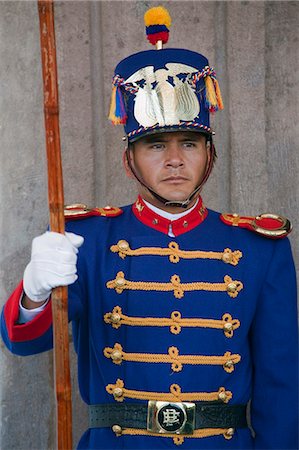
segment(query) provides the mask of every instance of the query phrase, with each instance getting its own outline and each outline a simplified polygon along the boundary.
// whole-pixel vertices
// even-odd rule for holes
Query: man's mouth
[[[188,178],[181,176],[170,176],[163,179],[162,178],[162,182],[177,184],[179,184],[188,181]]]

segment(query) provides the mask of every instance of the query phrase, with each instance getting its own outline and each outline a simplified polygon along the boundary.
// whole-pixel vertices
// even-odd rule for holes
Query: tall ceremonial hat
[[[117,66],[114,73],[109,118],[113,124],[123,124],[129,141],[132,142],[148,134],[165,131],[191,130],[211,134],[210,121],[210,113],[224,108],[219,87],[214,69],[210,67],[207,58],[196,52],[179,48],[162,48],[168,41],[171,18],[167,10],[162,5],[148,10],[144,16],[147,38],[156,48],[134,54],[122,60]]]

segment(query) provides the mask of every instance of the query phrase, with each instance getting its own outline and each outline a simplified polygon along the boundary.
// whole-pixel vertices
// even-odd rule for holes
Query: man
[[[177,445],[199,449],[237,448],[242,449],[297,449],[297,377],[295,272],[288,239],[266,239],[285,236],[290,231],[289,222],[278,217],[242,218],[236,215],[221,215],[206,208],[199,194],[210,173],[215,156],[208,113],[223,107],[215,73],[204,56],[184,49],[158,49],[131,55],[118,65],[115,72],[110,117],[114,123],[124,123],[128,142],[124,158],[127,175],[137,180],[139,197],[134,204],[123,208],[86,209],[77,207],[67,209],[68,224],[66,236],[48,232],[33,240],[31,260],[25,270],[24,279],[7,302],[2,315],[2,335],[6,344],[14,353],[27,355],[51,349],[52,343],[50,300],[51,290],[58,285],[69,285],[69,317],[73,324],[74,341],[78,357],[79,386],[82,397],[90,407],[90,427],[80,440],[79,449],[122,448],[162,448]],[[147,13],[146,21],[149,40],[159,46],[166,41],[170,20],[163,8]],[[249,430],[247,407],[250,401],[250,420],[255,434]]]

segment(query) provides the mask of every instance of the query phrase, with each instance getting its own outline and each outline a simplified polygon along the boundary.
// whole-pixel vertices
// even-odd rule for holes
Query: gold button
[[[119,387],[117,387],[113,389],[113,396],[117,398],[121,397],[123,394],[123,389]]]
[[[188,222],[186,221],[183,222],[183,227],[186,228],[188,227]]]
[[[235,213],[231,216],[233,216],[233,220],[232,225],[234,226],[238,226],[239,220],[240,220],[240,216],[237,214]]]
[[[122,277],[118,277],[115,282],[117,286],[123,286],[125,283],[125,279]]]
[[[231,437],[233,436],[235,431],[234,428],[231,428],[227,429],[227,430],[225,434],[227,437]]]
[[[124,240],[121,240],[118,242],[118,246],[120,250],[126,250],[130,247],[129,246],[128,242]]]
[[[227,287],[227,291],[233,293],[236,291],[237,287],[236,283],[232,282],[228,284]]]
[[[223,330],[230,331],[234,328],[233,327],[232,323],[228,322],[229,323],[225,323],[223,328],[225,329]]]
[[[222,261],[226,263],[230,263],[232,259],[232,257],[231,253],[227,252],[224,252],[222,256]]]
[[[118,323],[121,319],[121,318],[120,314],[116,313],[112,313],[110,317],[111,322],[114,323]]]
[[[118,350],[114,350],[111,354],[111,359],[114,361],[122,361],[122,353]]]
[[[154,218],[156,219],[153,219],[152,223],[155,225],[159,224],[158,223],[158,219]]]
[[[224,401],[227,399],[226,393],[224,392],[220,392],[218,396],[219,400]]]
[[[113,425],[112,427],[112,431],[118,436],[120,436],[122,434],[122,430],[121,426],[117,425]]]
[[[232,360],[228,360],[224,365],[225,367],[230,368],[234,366],[234,364]]]

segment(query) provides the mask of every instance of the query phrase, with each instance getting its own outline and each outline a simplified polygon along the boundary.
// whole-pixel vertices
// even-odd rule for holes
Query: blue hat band
[[[127,133],[128,141],[132,142],[146,135],[161,132],[187,131],[187,130],[200,132],[210,134],[212,133],[212,129],[205,125],[195,122],[181,122],[176,125],[171,125],[162,127],[158,124],[151,127],[141,127],[136,130]]]

